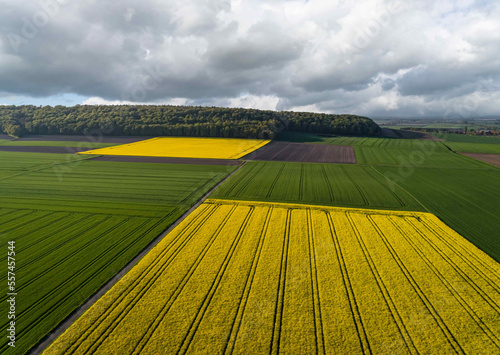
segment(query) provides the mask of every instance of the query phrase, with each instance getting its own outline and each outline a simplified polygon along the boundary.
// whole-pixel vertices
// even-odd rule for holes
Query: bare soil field
[[[152,138],[154,137],[143,136],[145,137],[112,136],[97,136],[91,135],[87,136],[83,135],[32,135],[28,136],[22,137],[16,140],[23,141],[69,141],[82,142],[105,143],[113,143],[122,144],[131,143]]]
[[[62,147],[40,146],[0,146],[0,151],[13,152],[36,153],[40,153],[63,154],[74,154],[78,152],[81,152],[93,149],[94,148],[72,147]]]
[[[500,167],[500,154],[491,154],[471,153],[460,153],[460,154],[488,163],[497,167]]]
[[[126,162],[160,163],[184,164],[207,165],[227,165],[236,166],[241,164],[242,162],[238,160],[220,159],[185,158],[161,157],[124,156],[120,156],[104,155],[91,159],[94,161]]]
[[[243,158],[249,160],[277,161],[298,162],[329,163],[357,164],[354,148],[350,146],[324,145],[275,141],[270,143],[258,150],[250,154]]]

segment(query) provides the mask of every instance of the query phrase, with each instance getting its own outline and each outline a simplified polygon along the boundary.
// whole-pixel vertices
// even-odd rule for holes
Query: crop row
[[[385,179],[381,178],[379,173],[371,167],[346,165],[294,163],[262,162],[249,162],[218,189],[214,193],[212,197],[216,198],[286,202],[295,202],[345,206],[381,208],[404,210],[419,210],[423,207],[405,191],[397,186],[390,186]]]
[[[500,351],[500,268],[498,264],[432,215],[426,213],[347,209],[317,206],[216,200],[208,200],[182,222],[47,349],[45,354],[122,353],[251,353],[255,354],[312,353],[494,353]]]

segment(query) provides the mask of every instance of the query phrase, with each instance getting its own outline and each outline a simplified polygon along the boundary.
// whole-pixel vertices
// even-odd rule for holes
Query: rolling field
[[[394,181],[394,188],[403,188],[410,193],[430,212],[436,215],[448,225],[496,260],[500,262],[500,236],[498,228],[500,222],[500,169],[492,167],[487,169],[462,169],[416,168],[411,171],[408,176],[402,176],[397,168],[376,166],[375,169],[381,173],[386,181]]]
[[[369,166],[272,162],[249,162],[216,190],[210,197],[228,199],[302,203],[385,209],[410,210],[424,210],[422,206],[404,190],[396,187],[393,192],[385,180],[381,179],[379,173]]]
[[[354,149],[349,146],[320,145],[299,143],[294,143],[275,141],[244,157],[244,159],[254,160],[273,161],[307,162],[326,163],[332,163],[355,164],[356,160]]]
[[[500,349],[500,266],[432,215],[426,213],[344,209],[315,206],[212,200],[203,204],[165,238],[47,349],[43,354],[95,354],[228,353],[245,354],[312,353],[411,353],[432,354],[455,353],[498,353]]]
[[[206,192],[236,167],[160,164],[99,162],[88,160],[78,160],[90,156],[78,156],[25,153],[0,153],[0,243],[5,246],[10,239],[16,242],[16,269],[18,302],[16,312],[16,353],[22,354],[33,346],[76,308],[83,303],[199,199]],[[1,311],[7,313],[6,292],[0,296]],[[7,286],[7,272],[0,274],[0,282]],[[9,320],[5,316],[0,322],[0,326],[6,329]],[[0,352],[7,351],[7,342],[2,342]],[[7,253],[0,257],[0,263],[6,264]]]
[[[487,144],[473,143],[451,142],[445,142],[444,144],[452,150],[456,152],[476,153],[495,154],[500,154],[500,144]]]
[[[449,142],[473,143],[486,144],[500,144],[500,137],[492,136],[475,136],[460,134],[445,134],[433,133],[433,135],[437,137],[445,140]]]
[[[123,145],[83,152],[82,154],[113,155],[140,156],[163,157],[198,158],[229,159],[238,159],[265,145],[271,141],[265,140],[243,139],[207,138],[166,137],[161,137]]]
[[[463,156],[447,150],[433,150],[432,146],[424,146],[414,149],[403,149],[385,148],[366,146],[355,146],[356,157],[359,164],[403,166],[428,167],[443,167],[459,169],[466,169],[485,168],[484,164],[475,160]]]
[[[356,146],[375,147],[393,149],[407,149],[414,150],[431,149],[434,151],[444,151],[447,149],[440,142],[434,141],[414,139],[387,138],[365,137],[348,137],[344,136],[328,137],[315,134],[292,132],[284,132],[279,137],[280,140],[293,142],[312,143],[322,144],[341,145]]]

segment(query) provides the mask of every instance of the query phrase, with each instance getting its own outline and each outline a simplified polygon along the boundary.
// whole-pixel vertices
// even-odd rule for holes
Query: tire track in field
[[[384,282],[367,246],[364,241],[349,212],[345,212],[345,216],[350,225],[351,229],[353,230],[359,245],[368,264],[371,272],[376,282],[380,292],[389,311],[393,320],[397,327],[400,335],[405,344],[408,351],[413,354],[419,354],[414,342],[409,333],[399,312],[386,284]]]
[[[91,226],[87,229],[83,230],[72,237],[64,240],[63,242],[39,254],[28,262],[18,267],[18,271],[23,269],[27,267],[48,255],[59,249],[73,240],[79,238],[83,234],[105,222],[111,218],[109,215],[108,218],[97,222]],[[28,286],[35,281],[61,264],[62,263],[78,253],[82,249],[78,249],[70,254],[68,254],[62,259],[51,267],[45,270],[45,272],[41,274],[34,278],[24,282],[22,286],[16,289],[21,290]],[[100,239],[103,235],[109,232],[105,232],[99,235],[96,239]],[[117,229],[118,225],[112,227],[112,230]]]
[[[429,239],[410,221],[412,220],[407,220],[407,223],[411,225],[412,227],[427,243],[448,265],[454,269],[456,273],[478,293],[484,301],[490,305],[497,313],[500,317],[500,307],[488,294],[483,291],[479,285],[473,280],[448,256],[444,253]]]
[[[398,202],[400,207],[407,207],[407,204],[400,198],[396,192],[389,188],[390,187],[386,184],[383,184],[381,180],[376,178],[372,175],[369,173],[368,169],[363,169],[368,176],[370,176],[373,180],[374,181],[386,191],[394,197]]]
[[[325,186],[327,187],[329,194],[330,198],[330,202],[334,204],[335,200],[333,192],[332,187],[330,184],[330,183],[326,169],[324,165],[321,165],[323,180],[324,178]]]
[[[461,354],[465,354],[462,347],[452,333],[446,324],[427,297],[413,277],[402,261],[392,250],[387,244],[386,246],[397,264],[399,268],[414,290],[426,308],[432,316],[445,337],[450,345],[456,352]],[[382,238],[382,235],[378,235]]]
[[[326,352],[323,329],[323,321],[321,309],[321,297],[319,289],[316,254],[316,249],[314,241],[315,237],[311,209],[307,208],[307,230],[309,245],[309,254],[311,277],[311,288],[314,314],[316,349],[316,354],[325,354]]]
[[[367,198],[365,194],[358,183],[357,183],[347,171],[344,166],[340,165],[341,168],[344,173],[349,179],[355,187],[362,198],[365,206],[370,206],[370,205]]]
[[[267,195],[266,193],[266,198],[269,198],[271,195],[282,173],[285,167],[285,164],[282,164],[280,169],[269,189]]]
[[[274,208],[270,206],[267,213],[263,227],[260,233],[258,244],[252,262],[251,267],[247,275],[242,295],[240,299],[235,317],[233,320],[228,341],[223,351],[224,354],[232,354],[236,343],[244,315],[256,272],[260,259],[266,235],[267,235],[272,213]]]
[[[276,297],[276,305],[274,317],[274,325],[271,339],[270,350],[270,354],[279,354],[280,346],[281,331],[283,315],[287,268],[290,231],[291,223],[291,216],[292,210],[287,208],[283,246],[281,257],[280,275]]]
[[[5,234],[9,232],[18,228],[19,228],[19,225],[23,225],[23,226],[34,222],[47,216],[50,213],[45,213],[45,214],[41,216],[37,216],[34,218],[27,221],[21,220],[22,221],[17,221],[16,220],[20,218],[24,218],[29,215],[34,214],[35,214],[42,211],[34,210],[30,210],[32,211],[28,213],[20,216],[15,217],[5,222],[2,222],[3,225],[6,225],[12,222],[16,221],[14,225],[13,227],[3,230],[0,230],[0,233],[4,233]]]
[[[109,333],[110,334],[129,313],[135,305],[147,292],[166,269],[170,266],[172,262],[177,256],[191,240],[194,235],[217,210],[220,206],[212,205],[205,208],[194,218],[192,222],[195,227],[191,231],[189,228],[183,229],[181,233],[167,245],[155,259],[154,262],[150,263],[136,278],[133,282],[128,285],[113,302],[111,306],[107,308],[87,330],[83,335],[77,338],[66,351],[67,354],[72,354],[103,322],[123,301],[126,301],[126,306],[114,318],[106,331],[99,334],[99,336],[92,346],[99,347]],[[131,300],[125,300],[129,294],[146,278],[147,282]],[[179,241],[180,243],[166,260],[162,262],[163,258],[172,250]],[[162,266],[156,268],[160,262]],[[76,348],[70,349],[76,345]],[[186,235],[183,241],[181,240]]]
[[[60,217],[54,220],[50,220],[46,222],[42,225],[40,226],[36,226],[30,231],[21,235],[15,237],[16,241],[22,240],[23,239],[45,228],[57,223],[66,218],[68,218],[76,214],[71,212],[66,213],[61,211],[62,212],[56,211],[58,212],[53,212],[48,215],[52,216],[57,213],[61,213],[64,214]],[[30,244],[30,243],[25,244],[24,247],[16,247],[17,253],[19,253],[27,249],[43,240],[45,238],[42,238]],[[51,232],[51,234],[55,233],[57,232]]]
[[[178,226],[178,224],[185,220],[187,216],[197,208],[216,189],[221,185],[230,177],[234,175],[244,164],[243,164],[221,181],[207,193],[193,206],[175,221],[169,225],[168,229],[165,229],[135,256],[132,260],[128,261],[122,269],[115,275],[108,279],[108,281],[103,283],[98,290],[81,305],[74,308],[68,316],[52,331],[40,338],[37,345],[32,348],[30,352],[32,354],[38,354],[45,350],[52,343],[56,337],[60,335],[80,316],[94,304],[95,304],[99,297],[101,296],[115,285],[125,273],[131,269],[155,246],[171,231]]]
[[[224,194],[226,196],[233,196],[238,197],[241,193],[247,186],[249,181],[253,179],[267,166],[267,162],[263,164],[253,164],[249,165],[251,170],[247,172],[245,177],[237,181],[237,183],[232,183],[232,181],[230,180],[226,182],[231,184],[228,189]],[[238,188],[233,195],[233,191],[237,186]],[[242,167],[247,164],[246,162],[240,166]],[[222,187],[218,193],[223,192]]]
[[[20,287],[19,286],[18,291],[24,289],[58,267],[63,263],[71,258],[75,254],[81,251],[82,247],[71,254],[66,256],[62,259],[48,268],[42,273],[38,275],[34,278],[26,282]],[[35,303],[31,305],[26,309],[18,313],[16,316],[21,316],[29,311],[42,302],[70,281],[82,272],[87,266],[85,268],[80,270],[69,278],[67,279],[55,289],[52,289],[41,298]],[[106,231],[100,234],[97,238],[99,239],[108,234],[120,226],[118,224],[111,227]],[[92,244],[96,240],[93,240],[85,244],[85,246]]]
[[[331,216],[329,212],[325,211],[325,215],[328,221],[330,231],[335,249],[336,258],[340,267],[343,282],[345,290],[352,316],[354,325],[357,333],[361,349],[363,353],[373,354],[371,348],[358,306],[352,286],[343,254],[335,227]]]
[[[221,232],[236,209],[237,205],[233,205],[231,209],[220,224],[217,229],[196,259],[184,277],[174,291],[155,318],[152,324],[148,328],[134,348],[131,353],[134,354],[140,354],[156,330],[161,323],[175,301],[183,290],[190,279],[213,244]]]
[[[488,327],[456,289],[439,270],[426,255],[426,253],[411,240],[407,233],[398,226],[390,219],[391,224],[396,227],[405,240],[410,244],[413,249],[435,275],[443,284],[453,296],[455,299],[469,315],[500,351],[500,340],[489,327]],[[400,260],[399,256],[383,233],[370,216],[368,217],[373,226],[376,228],[384,240],[384,244],[386,244],[388,249],[390,248],[393,258],[397,258]],[[414,225],[408,220],[407,221],[418,234],[422,235]]]
[[[18,333],[17,336],[20,337],[29,331],[48,316],[58,307],[60,303],[74,296],[82,288],[96,276],[108,265],[114,262],[115,259],[111,260],[101,268],[95,271],[75,288],[63,299],[54,304],[46,310],[37,318],[36,322],[32,323]],[[46,299],[53,294],[57,294],[59,290],[79,276],[82,273],[89,269],[98,261],[111,251],[116,245],[111,245],[94,259],[93,261],[80,270],[54,289],[53,289],[42,298],[21,313],[23,314],[30,310],[35,308]],[[132,234],[134,233],[144,225],[151,221],[147,221],[139,226],[119,240],[118,239],[117,244],[126,239]],[[128,247],[120,251],[116,256],[116,258],[128,251],[133,245],[140,241],[140,237],[131,243]],[[161,220],[151,227],[143,235],[148,233],[163,221]],[[0,350],[5,348],[4,345]]]
[[[250,220],[255,210],[255,206],[249,206],[249,210],[237,233],[235,238],[231,244],[230,248],[224,259],[222,264],[208,292],[205,296],[202,303],[195,316],[189,328],[176,352],[178,354],[186,354],[189,348],[197,330],[202,321],[205,314],[214,296],[220,285],[221,281],[236,250]]]
[[[446,235],[450,235],[439,226],[431,220],[427,220],[426,222],[432,225],[432,228],[428,228],[434,235],[439,240],[453,251],[457,257],[461,259],[488,283],[498,293],[500,293],[500,284],[489,276],[485,274],[482,270],[477,267],[476,264],[480,264],[484,268],[488,270],[492,275],[496,275],[496,271],[491,268],[491,266],[475,256],[470,250],[459,243],[456,243],[456,246],[449,242],[440,234]],[[441,233],[436,233],[437,230],[441,231]],[[469,255],[468,259],[465,254]],[[496,278],[500,280],[500,276]]]
[[[305,180],[304,173],[304,166],[302,163],[300,167],[299,187],[299,201],[303,201],[304,191],[304,178]]]
[[[70,228],[75,226],[75,225],[83,222],[83,221],[92,217],[92,214],[69,213],[69,215],[63,218],[73,217],[71,216],[81,215],[81,218],[75,221],[69,221],[67,225],[50,232],[52,237],[55,233],[56,234],[60,233]],[[30,244],[28,244],[23,248],[19,248],[19,252],[22,252],[42,242],[47,238],[50,236],[46,236],[46,237],[39,239],[34,242]],[[20,237],[23,238],[28,236],[32,234],[39,231],[34,231]],[[54,223],[52,221],[50,224],[43,227],[41,228],[44,228]],[[58,222],[59,220],[55,221]]]

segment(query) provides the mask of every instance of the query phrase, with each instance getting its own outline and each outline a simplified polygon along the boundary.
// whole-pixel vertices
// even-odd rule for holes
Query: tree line
[[[72,107],[58,106],[39,106],[26,105],[22,106],[0,106],[0,132],[17,137],[28,134],[39,135],[85,135],[99,132],[104,135],[127,136],[189,136],[212,137],[251,138],[273,139],[281,131],[291,131],[332,134],[375,136],[381,133],[380,127],[369,118],[355,115],[343,114],[338,115],[303,112],[271,111],[237,108],[149,105],[77,105]]]

